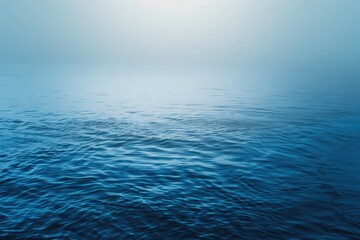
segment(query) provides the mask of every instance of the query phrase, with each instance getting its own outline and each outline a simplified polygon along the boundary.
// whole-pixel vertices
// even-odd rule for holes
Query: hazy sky
[[[321,62],[342,65],[356,64],[360,62],[360,52],[359,48],[360,38],[360,0],[178,0],[0,0],[0,60],[4,62],[19,61],[105,61],[200,62],[208,61],[217,62],[280,63],[311,64]]]

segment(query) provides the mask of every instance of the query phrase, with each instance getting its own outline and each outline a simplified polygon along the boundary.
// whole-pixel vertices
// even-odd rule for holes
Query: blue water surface
[[[319,88],[284,76],[280,79],[269,75],[216,74],[191,71],[187,73],[138,70],[127,72],[78,73],[62,71],[4,72],[0,77],[0,239],[217,239],[360,239],[360,112],[358,95],[343,89],[324,89],[326,84]]]

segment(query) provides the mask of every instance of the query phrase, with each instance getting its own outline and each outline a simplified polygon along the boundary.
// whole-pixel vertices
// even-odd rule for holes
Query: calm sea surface
[[[358,95],[341,91],[328,91],[305,84],[293,84],[291,79],[274,80],[252,75],[190,73],[186,74],[133,71],[129,73],[105,74],[45,73],[12,73],[0,74],[0,239],[13,239],[221,239],[360,239],[360,111]]]

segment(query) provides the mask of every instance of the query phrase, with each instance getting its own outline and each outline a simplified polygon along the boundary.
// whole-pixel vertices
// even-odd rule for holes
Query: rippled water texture
[[[0,75],[0,239],[217,239],[360,239],[360,161],[359,98],[355,95],[319,91],[310,87],[290,87],[240,75],[172,74],[138,74],[79,75],[40,74]]]

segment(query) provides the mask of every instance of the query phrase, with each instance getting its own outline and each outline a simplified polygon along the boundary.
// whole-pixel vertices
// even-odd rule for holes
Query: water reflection
[[[185,74],[135,71],[106,74],[63,72],[40,75],[2,76],[0,83],[0,157],[1,161],[0,236],[5,238],[118,239],[287,239],[291,238],[310,239],[349,239],[359,237],[359,162],[359,109],[356,104],[356,96],[333,93],[318,92],[313,89],[291,87],[259,80],[259,75],[208,74],[191,71]]]

